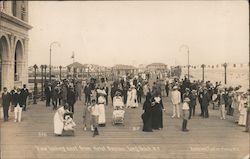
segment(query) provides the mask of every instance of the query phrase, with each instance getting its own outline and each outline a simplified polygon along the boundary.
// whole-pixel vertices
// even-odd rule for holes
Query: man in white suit
[[[173,113],[172,118],[176,117],[177,114],[177,118],[180,118],[180,112],[179,107],[181,100],[181,94],[178,90],[178,88],[179,87],[175,86],[174,85],[173,90],[171,93],[171,100],[173,104]]]

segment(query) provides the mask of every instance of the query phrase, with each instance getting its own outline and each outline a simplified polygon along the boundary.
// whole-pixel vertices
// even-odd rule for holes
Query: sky
[[[83,64],[88,63],[96,64],[104,66],[112,66],[116,64],[127,64],[131,65],[148,64],[155,62],[161,62],[170,66],[177,65],[187,65],[188,53],[189,50],[190,65],[211,64],[220,64],[225,62],[234,63],[247,63],[249,59],[249,13],[247,1],[105,1],[53,1],[29,1],[29,23],[34,27],[29,32],[29,65],[38,64],[49,64],[50,44],[56,40],[60,45],[52,45],[52,65],[58,66],[60,65],[65,66],[73,62],[72,55],[73,51],[75,55],[75,60]]]

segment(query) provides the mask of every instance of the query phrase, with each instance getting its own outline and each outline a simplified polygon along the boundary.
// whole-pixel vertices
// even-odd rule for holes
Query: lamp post
[[[204,83],[204,71],[205,65],[203,64],[201,65],[202,69],[202,80]]]
[[[36,78],[37,74],[36,76],[36,71],[38,68],[38,66],[36,64],[33,66],[34,70],[34,89],[33,100],[33,104],[37,104],[36,97],[37,99],[37,83]]]
[[[188,59],[187,63],[188,61],[188,81],[190,76],[190,75],[189,71],[190,73],[189,68],[190,68],[189,59],[189,47],[187,45],[183,45],[179,48],[182,49],[183,47],[187,49]]]
[[[88,79],[90,75],[89,74],[89,65],[88,68]]]
[[[46,82],[47,73],[46,68],[47,70],[47,65],[44,65],[45,75],[45,79],[43,80],[45,80],[44,84],[46,84],[47,80]]]
[[[226,73],[227,69],[226,71],[227,67],[227,63],[224,63],[223,65],[225,72],[224,77],[224,81],[226,85],[227,83],[227,71]]]
[[[55,43],[56,44],[59,46],[61,45],[57,42],[55,41],[51,43],[50,46],[50,59],[49,63],[50,61],[49,66],[49,80],[51,84],[51,57],[52,47]]]
[[[44,92],[44,87],[43,89],[44,84],[43,77],[43,73],[44,65],[42,65],[40,66],[41,70],[41,101],[45,100],[43,98],[44,94],[43,96]]]
[[[61,81],[61,72],[62,66],[60,64],[59,68],[59,72],[60,70],[59,75]]]

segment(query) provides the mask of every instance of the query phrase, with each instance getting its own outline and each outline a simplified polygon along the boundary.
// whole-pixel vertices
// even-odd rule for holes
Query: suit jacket
[[[69,105],[73,105],[76,101],[76,95],[75,91],[69,90],[67,94],[67,101]]]
[[[29,93],[28,89],[21,89],[21,91],[20,95],[21,101],[19,101],[23,104],[25,104],[28,96],[29,94]]]
[[[26,98],[26,100],[29,95],[29,91],[26,87],[26,89],[22,88],[24,89],[21,89],[21,93],[24,99],[25,98]]]
[[[209,105],[210,97],[208,93],[203,93],[202,96],[202,105],[204,106],[208,106]]]
[[[18,93],[16,92],[12,94],[12,103],[15,107],[19,104],[21,108],[23,106],[21,93]]]
[[[11,95],[8,91],[5,95],[5,93],[2,93],[2,106],[5,107],[9,107],[11,102]]]
[[[45,94],[48,98],[49,97],[52,95],[52,87],[50,87],[50,90],[48,85],[45,89]]]

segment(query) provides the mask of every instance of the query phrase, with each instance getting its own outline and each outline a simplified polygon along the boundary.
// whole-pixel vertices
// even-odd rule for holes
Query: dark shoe
[[[185,120],[183,120],[182,127],[182,131],[186,130],[185,129]]]
[[[59,137],[63,135],[60,134],[55,134],[55,136]]]
[[[186,132],[190,130],[187,129],[187,122],[189,121],[184,119],[184,130],[182,131]]]
[[[98,129],[96,127],[94,130],[93,137],[96,137],[94,136],[99,135]]]

